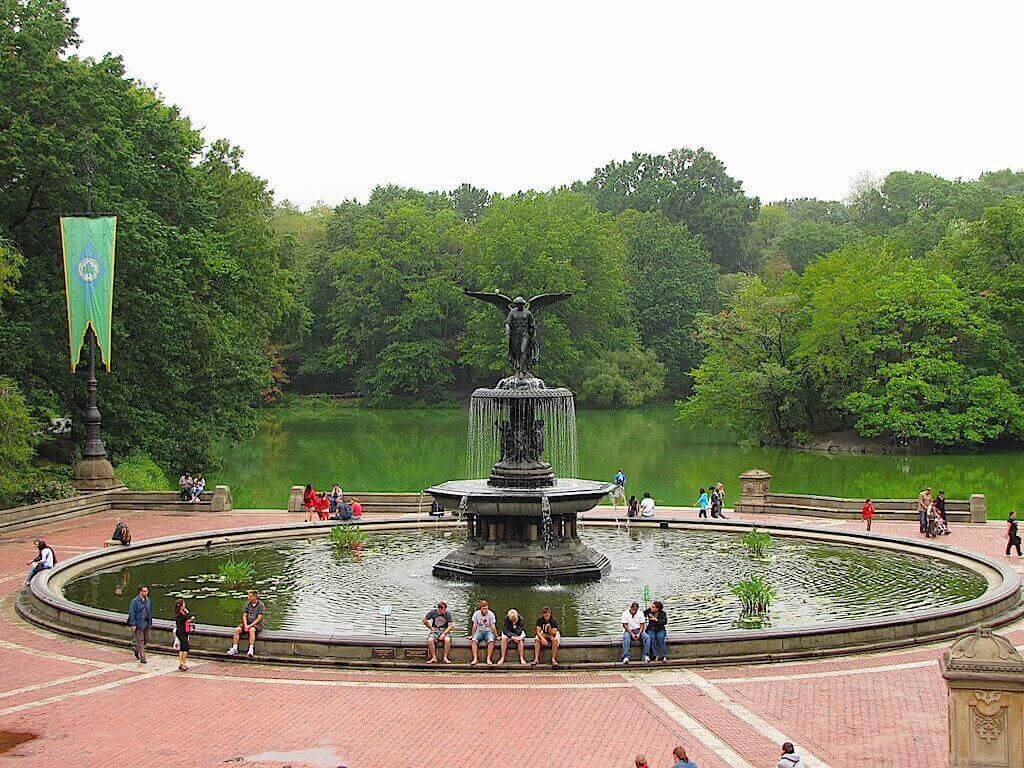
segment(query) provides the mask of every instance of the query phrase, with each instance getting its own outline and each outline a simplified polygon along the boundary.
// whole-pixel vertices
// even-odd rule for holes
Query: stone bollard
[[[741,493],[734,506],[734,511],[738,513],[765,513],[769,498],[771,475],[766,471],[758,469],[750,469],[739,476],[741,484]]]
[[[970,519],[972,523],[985,523],[987,520],[987,506],[984,494],[972,494],[969,499]]]
[[[233,501],[229,485],[217,485],[214,490],[211,502],[211,511],[216,512],[226,512],[233,510]]]
[[[1024,661],[1012,642],[988,629],[983,628],[957,640],[942,657],[940,667],[948,687],[949,768],[1024,768]]]
[[[288,504],[288,512],[301,512],[304,492],[304,486],[297,485],[291,487],[291,489]]]

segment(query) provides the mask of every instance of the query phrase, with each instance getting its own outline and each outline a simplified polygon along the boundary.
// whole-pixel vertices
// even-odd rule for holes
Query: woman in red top
[[[329,503],[321,494],[318,494],[312,484],[307,484],[303,496],[303,505],[306,510],[306,522],[313,522],[314,513],[320,520],[327,519]]]
[[[870,532],[872,519],[875,511],[870,498],[866,499],[861,511],[862,519],[866,521],[866,529]]]

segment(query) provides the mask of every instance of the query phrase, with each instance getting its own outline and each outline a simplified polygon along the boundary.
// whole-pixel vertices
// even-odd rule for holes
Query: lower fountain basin
[[[447,509],[467,511],[475,514],[540,517],[543,498],[547,497],[551,515],[568,514],[581,514],[590,510],[614,489],[614,484],[575,478],[557,478],[552,486],[533,488],[508,488],[491,486],[486,479],[460,480],[448,481],[432,487],[426,491]],[[466,509],[461,509],[462,499],[466,500]]]

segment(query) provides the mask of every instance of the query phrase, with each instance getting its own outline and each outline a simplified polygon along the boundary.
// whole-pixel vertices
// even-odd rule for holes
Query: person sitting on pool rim
[[[557,657],[560,640],[559,626],[549,607],[545,606],[541,609],[540,614],[536,621],[533,665],[539,662],[542,648],[551,645],[551,667],[559,667]]]
[[[493,665],[492,656],[495,642],[496,620],[495,614],[489,608],[488,600],[480,600],[478,610],[472,615],[472,629],[468,638],[471,642],[472,657],[471,666],[476,666],[478,662],[479,643],[485,643],[487,648],[486,662],[489,667]]]
[[[423,619],[423,624],[428,628],[429,632],[427,643],[430,654],[429,664],[437,663],[437,643],[441,642],[443,653],[443,661],[446,665],[451,663],[449,656],[451,644],[452,614],[448,611],[446,602],[442,601],[437,604],[437,608],[429,611]]]
[[[508,646],[510,640],[517,645],[521,665],[526,665],[525,652],[525,631],[522,618],[516,609],[509,609],[504,624],[501,637],[501,651],[498,664],[504,664]]]
[[[242,609],[242,620],[240,625],[234,629],[232,646],[227,651],[227,655],[237,655],[239,639],[243,632],[247,633],[249,641],[249,647],[246,655],[250,657],[254,656],[255,646],[255,641],[262,629],[265,619],[265,606],[259,598],[256,590],[249,590],[247,600]]]

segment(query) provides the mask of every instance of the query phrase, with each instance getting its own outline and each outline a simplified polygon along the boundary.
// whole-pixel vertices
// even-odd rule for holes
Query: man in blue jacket
[[[135,654],[142,664],[147,664],[145,649],[148,643],[153,622],[152,603],[148,596],[148,587],[140,585],[138,595],[131,601],[129,609],[128,622],[134,634],[134,644]]]

